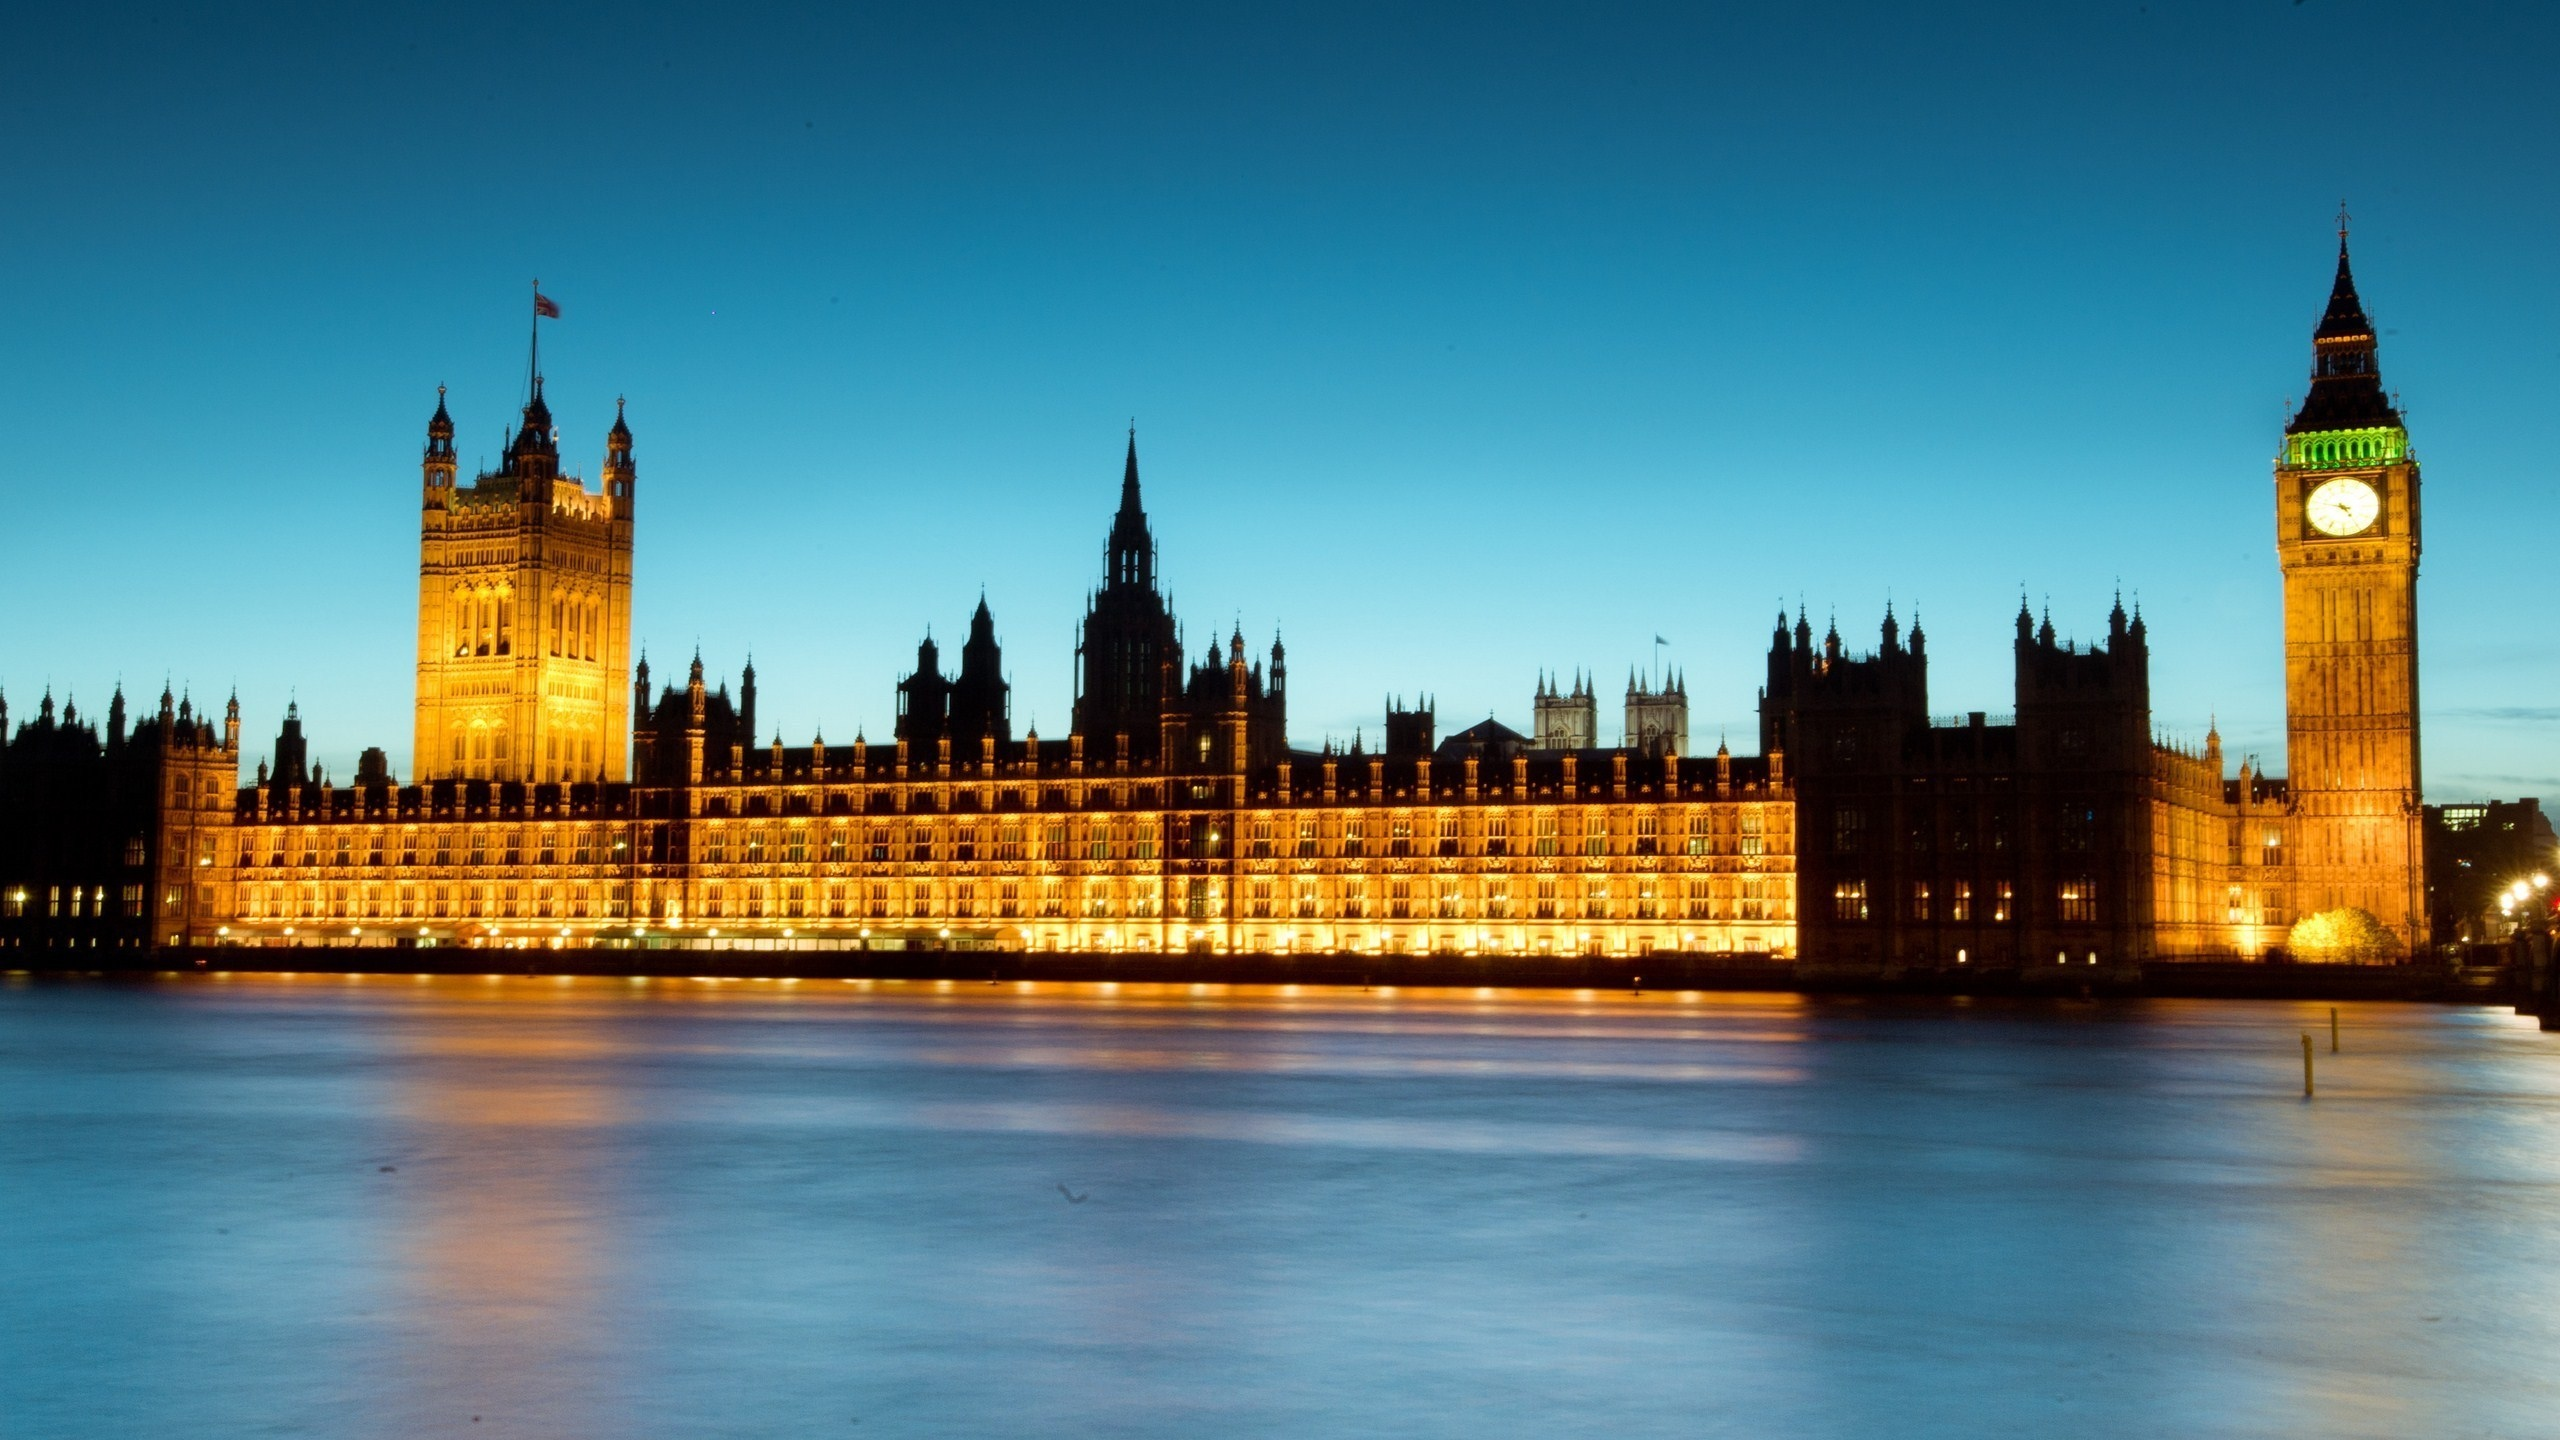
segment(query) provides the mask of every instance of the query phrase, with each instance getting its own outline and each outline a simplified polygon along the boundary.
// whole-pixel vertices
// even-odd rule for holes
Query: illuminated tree
[[[2288,950],[2296,960],[2320,963],[2375,963],[2390,960],[2397,949],[2393,938],[2374,915],[2360,908],[2342,907],[2305,916],[2292,926],[2288,939]]]

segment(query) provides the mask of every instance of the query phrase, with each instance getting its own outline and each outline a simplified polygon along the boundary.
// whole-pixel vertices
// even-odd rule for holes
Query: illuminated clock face
[[[2342,476],[2323,483],[2312,492],[2306,503],[2306,517],[2314,528],[2326,535],[2344,537],[2360,533],[2372,525],[2380,512],[2380,500],[2375,490],[2363,480]]]

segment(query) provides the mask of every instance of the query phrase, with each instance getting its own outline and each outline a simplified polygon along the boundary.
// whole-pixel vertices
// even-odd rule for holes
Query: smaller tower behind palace
[[[1676,672],[1662,678],[1659,690],[1639,681],[1631,670],[1624,705],[1624,746],[1648,755],[1678,757],[1688,753],[1688,702],[1684,677]]]
[[[635,467],[632,436],[620,410],[607,436],[601,491],[560,470],[558,439],[538,370],[530,375],[530,399],[496,470],[459,484],[453,425],[440,388],[423,459],[414,764],[417,780],[466,779],[554,782],[628,779],[630,610]]]
[[[1597,701],[1587,677],[1577,671],[1570,692],[1561,690],[1553,677],[1541,674],[1534,698],[1532,748],[1543,751],[1585,750],[1597,747]]]

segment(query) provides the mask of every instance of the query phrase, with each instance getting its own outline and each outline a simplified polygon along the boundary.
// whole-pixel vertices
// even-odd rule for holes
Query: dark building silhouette
[[[2549,914],[2560,893],[2560,839],[2536,797],[2515,800],[2433,805],[2425,808],[2425,859],[2432,937],[2437,943],[2474,944],[2503,938],[2521,915]],[[2522,882],[2529,890],[2523,898],[2512,897],[2512,887]],[[2533,886],[2535,876],[2545,877],[2547,885]]]
[[[66,700],[58,713],[48,690],[35,717],[0,745],[0,948],[139,949],[159,941],[163,922],[182,935],[216,912],[210,888],[199,883],[198,870],[211,870],[215,834],[228,829],[238,772],[238,706],[232,699],[218,732],[210,717],[164,690],[159,713],[129,730],[121,688],[113,696],[103,734]],[[0,735],[7,735],[7,704],[0,698]]]
[[[1087,612],[1077,631],[1077,692],[1071,724],[1098,758],[1154,759],[1161,745],[1161,721],[1169,686],[1168,671],[1181,663],[1179,633],[1155,578],[1156,547],[1142,502],[1133,429],[1129,439],[1118,507],[1106,543],[1106,571],[1103,585],[1089,595]]]
[[[633,772],[641,785],[678,785],[713,775],[739,773],[745,753],[755,746],[756,675],[751,659],[742,667],[739,695],[733,702],[725,679],[715,690],[706,686],[701,656],[693,656],[685,688],[665,687],[653,704],[647,694],[651,676],[645,656],[637,663],[634,686],[634,713],[642,718],[634,736]]]
[[[939,743],[949,740],[953,757],[964,759],[991,758],[1011,742],[1009,682],[1003,676],[1002,655],[989,608],[982,594],[963,646],[959,676],[952,678],[941,673],[938,647],[929,634],[919,645],[915,670],[897,683],[895,738],[931,754]]]
[[[1433,752],[1436,760],[1463,760],[1470,757],[1483,761],[1506,761],[1537,748],[1531,738],[1493,719],[1489,718],[1441,740]]]
[[[1399,697],[1391,697],[1387,699],[1383,737],[1384,753],[1388,758],[1403,759],[1431,755],[1435,749],[1436,705],[1430,696],[1421,697],[1417,703],[1408,708]]]
[[[1160,757],[1167,768],[1180,771],[1222,771],[1274,764],[1286,754],[1286,649],[1275,636],[1267,669],[1259,659],[1248,664],[1240,627],[1232,632],[1223,660],[1214,642],[1184,679],[1173,665],[1166,666],[1167,689],[1160,714]]]
[[[1782,615],[1773,639],[1762,709],[1764,746],[1787,755],[1799,802],[1800,943],[1805,954],[1847,966],[1916,967],[2134,963],[2152,954],[2152,845],[2146,786],[2153,767],[2144,625],[2117,605],[2105,641],[2084,648],[2057,640],[2049,617],[2039,626],[2022,604],[2015,641],[2016,719],[1996,725],[1978,711],[1955,723],[1934,723],[1928,712],[1926,637],[1916,622],[1906,643],[1889,609],[1873,654],[1849,655],[1834,626],[1816,648],[1801,615],[1791,633]]]

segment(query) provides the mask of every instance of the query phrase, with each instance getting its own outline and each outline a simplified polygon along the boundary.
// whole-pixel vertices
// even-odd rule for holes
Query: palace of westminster
[[[0,750],[0,948],[528,945],[1506,955],[1715,953],[1874,967],[2121,965],[2159,957],[2264,958],[2305,915],[2363,910],[2403,953],[2424,943],[2415,620],[2420,475],[2352,281],[2343,237],[2306,396],[2274,462],[2272,519],[2283,582],[2288,769],[2281,779],[2153,738],[2144,621],[2116,608],[2100,642],[2072,645],[2022,608],[2015,622],[2015,718],[1931,719],[1925,635],[1887,613],[1872,651],[1780,614],[1770,639],[1756,755],[1689,755],[1684,683],[1630,684],[1623,745],[1602,746],[1590,684],[1538,682],[1531,735],[1489,721],[1442,739],[1429,706],[1389,708],[1378,749],[1291,746],[1284,647],[1252,655],[1239,632],[1193,656],[1160,591],[1134,436],[1078,643],[1073,725],[1062,738],[1015,733],[993,621],[982,600],[951,674],[929,638],[898,688],[895,734],[884,741],[758,743],[756,673],[714,684],[699,659],[662,689],[629,645],[637,473],[632,433],[617,414],[596,490],[563,471],[539,375],[499,467],[463,481],[442,396],[428,426],[421,494],[414,775],[399,784],[375,749],[343,785],[313,771],[291,708],[269,758],[244,756],[236,699],[220,717],[169,695],[136,720],[118,694],[102,728],[49,695]]]

